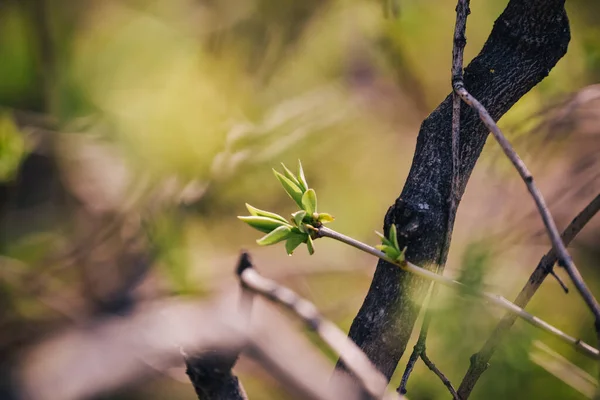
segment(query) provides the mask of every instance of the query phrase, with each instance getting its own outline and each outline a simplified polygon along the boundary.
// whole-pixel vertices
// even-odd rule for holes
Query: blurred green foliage
[[[208,294],[233,280],[234,259],[240,248],[250,248],[261,271],[290,286],[316,303],[328,317],[347,329],[366,292],[375,261],[337,243],[320,243],[316,255],[297,254],[291,260],[276,249],[254,247],[255,233],[237,221],[245,202],[288,216],[291,203],[269,171],[283,161],[292,166],[299,157],[319,197],[319,208],[337,216],[334,229],[375,245],[372,231],[381,227],[384,214],[401,189],[411,161],[415,138],[421,121],[449,92],[454,2],[447,0],[306,0],[181,0],[75,1],[71,0],[18,2],[14,0],[0,3],[0,107],[6,110],[34,113],[56,121],[52,131],[62,142],[65,132],[115,147],[131,177],[121,185],[125,194],[116,203],[125,210],[147,210],[154,205],[150,189],[162,188],[165,181],[178,183],[171,193],[182,202],[154,214],[145,224],[156,253],[161,294]],[[516,177],[507,163],[493,163],[493,145],[486,149],[482,164],[494,168],[490,171],[476,170],[457,220],[447,272],[474,285],[486,285],[510,299],[519,289],[547,246],[537,247],[516,234],[520,226],[505,226],[482,203],[486,193]],[[530,361],[531,342],[539,339],[552,345],[567,358],[596,376],[594,364],[519,321],[474,393],[474,399],[581,398],[581,394]],[[546,79],[528,94],[501,120],[501,127],[528,123],[530,116],[563,94],[600,80],[600,39],[595,0],[567,1],[573,36],[568,53]],[[502,313],[442,289],[430,335],[430,356],[457,385],[470,360]],[[546,283],[531,305],[531,311],[568,332],[594,342],[591,318],[574,294],[565,297],[552,282]],[[29,121],[17,125],[9,112],[0,113],[0,181],[12,180],[27,151]],[[472,2],[467,34],[466,62],[478,53],[506,1]],[[3,256],[26,263],[44,261],[43,250],[60,245],[64,229],[34,233],[6,248]],[[243,362],[238,369],[252,399],[279,399],[285,396],[278,385],[253,366]],[[447,397],[444,386],[420,363],[408,386],[411,400]],[[162,389],[149,393],[132,389],[119,398],[194,398],[190,384],[156,381]],[[505,253],[489,237],[492,223],[514,234],[522,245]],[[75,292],[76,272],[53,273],[52,295]],[[26,307],[20,307],[17,316],[31,319],[49,311],[28,292]],[[24,296],[23,281],[6,279],[2,282],[8,297]],[[507,213],[525,206],[505,192],[498,206]],[[590,274],[592,288],[600,286],[600,275],[591,272],[594,259],[581,258],[583,274]],[[66,159],[81,150],[73,145],[57,155]],[[15,277],[27,269],[17,262]],[[100,168],[100,175],[113,175],[110,169]]]

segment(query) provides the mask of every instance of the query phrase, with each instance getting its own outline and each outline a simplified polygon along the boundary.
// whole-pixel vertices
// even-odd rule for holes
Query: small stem
[[[566,343],[571,345],[584,354],[592,358],[596,359],[600,358],[600,353],[597,349],[582,341],[566,334],[560,330],[537,317],[532,315],[508,300],[501,296],[478,290],[454,280],[427,270],[411,263],[407,261],[399,262],[391,259],[384,253],[375,248],[347,236],[325,227],[315,228],[317,232],[317,237],[328,237],[349,245],[399,267],[406,271],[428,280],[459,290],[467,294],[484,299],[493,305],[511,312],[532,325],[553,335]]]
[[[421,358],[429,369],[436,374],[452,395],[454,400],[461,400],[456,390],[452,385],[450,381],[441,371],[429,358],[427,355],[425,348],[424,347],[421,353]]]

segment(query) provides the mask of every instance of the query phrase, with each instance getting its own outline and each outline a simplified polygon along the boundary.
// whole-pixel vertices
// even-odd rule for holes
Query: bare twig
[[[600,334],[600,306],[595,298],[585,283],[560,237],[557,227],[546,205],[544,198],[534,182],[533,177],[524,163],[512,147],[510,143],[505,137],[485,108],[466,90],[462,81],[456,81],[454,84],[454,89],[464,102],[468,104],[477,111],[482,121],[491,132],[496,139],[507,156],[516,168],[527,187],[535,202],[543,221],[553,246],[556,250],[558,258],[558,264],[565,268],[570,278],[595,317],[596,329],[597,334]]]
[[[316,230],[319,237],[328,237],[347,244],[360,250],[373,255],[399,267],[406,271],[418,276],[457,290],[469,295],[483,299],[490,303],[511,313],[516,315],[532,325],[549,333],[564,342],[572,346],[582,353],[592,358],[596,359],[600,358],[600,353],[597,349],[578,339],[573,338],[560,330],[537,317],[531,314],[509,301],[504,297],[475,289],[457,281],[435,273],[413,264],[408,261],[401,262],[393,260],[384,253],[373,247],[325,227],[321,227]]]
[[[347,338],[346,334],[329,321],[322,317],[314,305],[291,290],[261,275],[249,264],[238,270],[239,279],[244,287],[285,306],[291,310],[301,318],[307,326],[314,330],[329,347],[334,350],[347,367],[349,371],[357,377],[370,398],[381,399],[396,399],[401,398],[394,393],[386,394],[387,380],[374,366],[362,351],[351,340]]]
[[[487,369],[488,363],[495,351],[497,347],[514,323],[517,317],[512,314],[506,314],[498,324],[491,335],[479,351],[472,356],[470,366],[462,381],[458,392],[462,399],[467,399],[481,375]],[[531,275],[523,288],[515,300],[516,305],[524,308],[539,288],[557,260],[556,252],[553,247],[544,255]],[[567,246],[600,209],[600,193],[573,219],[573,220],[564,231],[561,236],[563,241]]]
[[[429,358],[426,353],[426,351],[421,352],[421,357],[427,367],[437,375],[447,388],[452,395],[454,400],[460,400],[460,398],[456,391],[449,380],[436,366]]]
[[[453,93],[452,104],[452,175],[450,192],[447,199],[449,208],[444,241],[437,264],[437,273],[442,275],[445,265],[450,245],[455,216],[460,196],[459,182],[460,172],[460,150],[459,146],[460,130],[460,118],[461,100],[457,93]],[[456,80],[462,81],[463,71],[463,56],[466,43],[465,33],[467,17],[470,13],[469,0],[459,0],[456,9],[456,22],[453,40],[452,63],[452,83]],[[426,342],[432,316],[427,304],[437,296],[437,288],[432,282],[429,296],[424,306],[425,314],[417,343],[414,347],[402,377],[398,392],[403,394],[407,393],[406,386],[409,378],[419,357],[426,357]],[[456,392],[445,376],[443,382],[454,397]],[[430,368],[433,372],[439,371],[438,377],[444,376],[439,370]]]

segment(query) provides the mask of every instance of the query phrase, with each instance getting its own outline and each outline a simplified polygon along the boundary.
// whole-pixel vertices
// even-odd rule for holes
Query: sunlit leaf
[[[300,160],[298,160],[298,179],[300,187],[305,191],[308,190],[308,186],[303,169],[302,165]]]
[[[285,190],[291,198],[295,201],[298,206],[302,208],[302,197],[303,193],[301,189],[293,182],[291,180],[275,170],[273,171],[275,175],[282,185]]]
[[[299,227],[302,225],[302,222],[305,217],[307,214],[307,212],[303,210],[301,210],[292,214],[292,216],[296,225]]]
[[[329,223],[334,221],[335,218],[331,215],[327,213],[319,213],[318,216],[318,221],[323,224]]]
[[[294,235],[287,239],[285,246],[288,255],[292,255],[294,250],[301,244],[307,241],[308,235],[304,234],[306,235]]]
[[[262,232],[267,233],[271,232],[279,227],[285,227],[292,228],[286,221],[283,222],[279,220],[273,219],[268,217],[256,216],[238,216],[239,219],[245,222],[252,227]]]
[[[306,191],[302,197],[302,206],[305,211],[310,215],[311,215],[317,211],[317,200],[316,193],[314,189],[310,189]]]
[[[302,186],[295,175],[284,165],[286,164],[281,163],[282,166],[284,171],[284,175],[293,182],[304,192],[307,189],[302,188]]]
[[[285,240],[289,238],[293,235],[291,228],[288,226],[280,226],[263,237],[257,240],[257,244],[264,246],[275,244],[281,241]]]
[[[259,216],[266,217],[278,220],[283,222],[286,223],[288,222],[284,217],[279,215],[275,213],[270,212],[258,209],[246,203],[246,207],[252,216]]]

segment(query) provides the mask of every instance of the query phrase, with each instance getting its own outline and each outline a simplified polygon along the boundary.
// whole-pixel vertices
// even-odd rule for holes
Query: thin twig
[[[487,369],[488,363],[500,342],[515,322],[516,316],[512,314],[507,314],[503,318],[497,325],[491,335],[479,351],[471,357],[472,362],[460,385],[458,392],[462,399],[467,399],[481,375]],[[553,247],[544,255],[522,289],[515,301],[516,306],[524,308],[539,288],[557,260],[556,252]],[[600,193],[573,219],[573,220],[563,232],[561,237],[566,246],[568,245],[586,225],[600,210]]]
[[[407,261],[400,262],[390,258],[384,253],[373,247],[325,227],[321,227],[317,229],[317,237],[328,237],[344,243],[356,248],[362,251],[373,255],[399,267],[406,271],[418,276],[457,290],[469,295],[483,299],[496,306],[516,315],[532,325],[551,334],[565,343],[569,344],[584,354],[592,358],[596,359],[600,358],[600,353],[597,349],[578,339],[573,338],[560,330],[537,317],[527,312],[520,307],[509,301],[504,297],[475,289],[457,281],[435,273],[420,267]]]
[[[243,269],[238,270],[238,276],[243,286],[252,291],[287,307],[300,317],[305,324],[317,333],[320,337],[339,357],[343,361],[350,372],[356,376],[369,396],[373,398],[399,399],[402,398],[393,392],[386,393],[387,380],[375,367],[364,353],[358,347],[355,343],[351,341],[343,331],[322,316],[314,305],[291,290],[275,282],[260,275],[251,264],[247,264]]]
[[[442,274],[444,270],[450,245],[455,216],[460,196],[459,190],[460,150],[459,144],[460,132],[460,120],[461,100],[457,93],[453,93],[451,142],[452,158],[452,170],[451,185],[447,200],[448,204],[448,217],[446,223],[446,233],[443,246],[437,264],[437,273]],[[465,33],[467,17],[470,13],[469,0],[459,0],[456,9],[456,21],[453,40],[452,63],[451,76],[453,82],[457,80],[462,81],[463,71],[463,58],[466,41]],[[417,343],[414,347],[402,377],[398,392],[403,394],[407,392],[406,387],[409,378],[419,357],[426,353],[426,342],[432,316],[428,305],[437,295],[437,287],[432,282],[429,296],[424,306],[425,312],[424,318]],[[444,382],[454,397],[455,391],[448,381],[449,386]]]
[[[429,358],[427,355],[425,350],[422,351],[421,357],[427,367],[437,375],[447,388],[452,395],[454,400],[461,400],[458,394],[447,377],[443,374]]]
[[[492,133],[500,145],[504,152],[516,168],[527,187],[536,204],[554,248],[555,248],[557,253],[559,266],[564,267],[575,286],[594,315],[596,327],[596,332],[600,337],[600,306],[595,298],[585,283],[560,237],[558,230],[541,193],[534,182],[533,177],[524,163],[512,147],[487,111],[480,102],[476,99],[466,90],[462,81],[454,81],[454,89],[464,102],[468,104],[477,111],[481,120]]]

